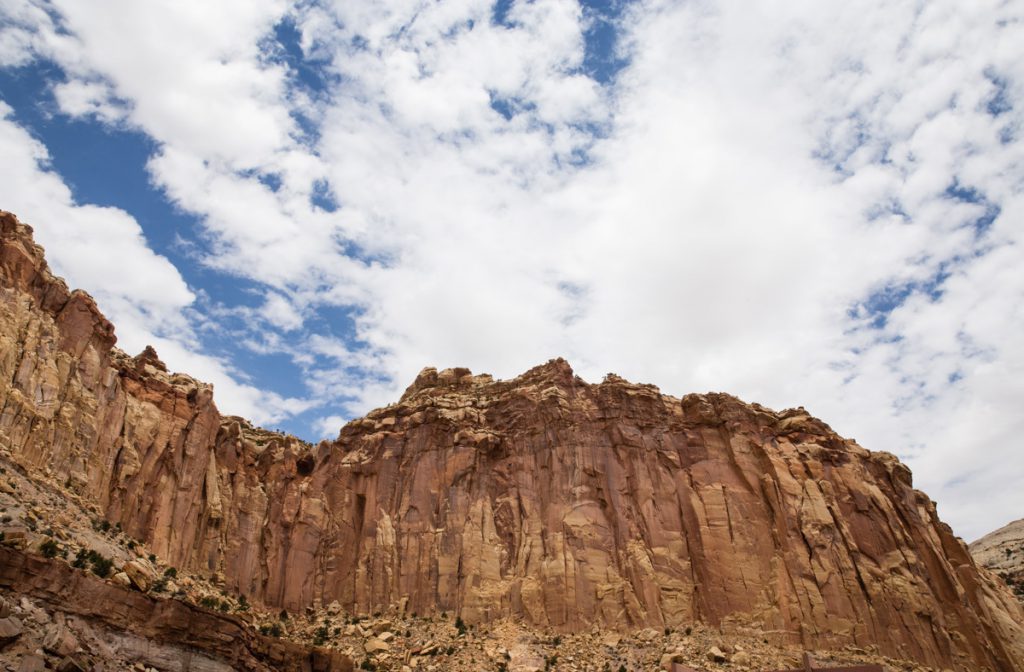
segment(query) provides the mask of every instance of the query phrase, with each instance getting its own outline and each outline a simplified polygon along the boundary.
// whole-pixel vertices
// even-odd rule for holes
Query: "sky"
[[[1024,513],[1024,4],[1011,0],[686,1],[452,0],[436,1],[281,0],[0,0],[0,205],[33,226],[55,272],[95,296],[129,354],[151,343],[171,368],[213,383],[219,409],[312,440],[336,436],[344,422],[397,399],[421,368],[461,366],[507,379],[558,355],[591,383],[612,372],[672,395],[719,390],[778,409],[801,405],[865,447],[900,455],[956,533],[970,541]]]

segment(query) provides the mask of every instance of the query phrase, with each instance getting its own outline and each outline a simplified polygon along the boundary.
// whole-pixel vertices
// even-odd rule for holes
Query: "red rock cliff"
[[[1024,670],[1024,613],[1005,588],[980,571],[895,456],[865,450],[799,409],[777,413],[723,394],[673,396],[611,376],[599,384],[586,384],[558,359],[510,381],[497,381],[462,370],[424,370],[398,403],[347,424],[336,440],[311,449],[301,442],[218,415],[209,386],[167,371],[151,350],[132,359],[115,348],[113,330],[90,298],[51,275],[29,229],[7,214],[0,216],[0,445],[25,467],[90,495],[130,534],[146,540],[171,563],[220,575],[252,599],[292,609],[337,601],[355,612],[370,612],[398,602],[410,612],[456,611],[468,622],[511,616],[554,627],[676,625],[698,620],[724,628],[761,628],[767,636],[817,646],[866,645],[931,666],[970,669]]]

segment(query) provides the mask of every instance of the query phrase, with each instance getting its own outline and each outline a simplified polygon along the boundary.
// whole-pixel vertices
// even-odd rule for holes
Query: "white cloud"
[[[900,453],[961,535],[974,536],[1024,511],[1024,461],[1011,451],[1024,429],[1017,408],[1024,371],[1021,228],[1024,25],[1007,2],[938,0],[922,5],[864,0],[847,3],[634,3],[620,20],[621,49],[631,62],[608,87],[582,74],[587,17],[575,2],[513,3],[506,26],[491,24],[491,2],[337,2],[294,9],[280,1],[151,5],[123,1],[101,12],[89,1],[53,2],[66,33],[26,8],[15,22],[18,40],[61,64],[70,79],[54,91],[64,112],[118,119],[150,135],[159,146],[147,169],[175,204],[204,218],[206,265],[259,284],[266,303],[245,315],[267,333],[247,341],[254,350],[288,353],[305,372],[313,397],[344,409],[318,421],[317,430],[333,436],[329,423],[394,399],[423,365],[463,365],[508,377],[554,355],[565,355],[591,380],[610,370],[676,394],[716,388],[775,406],[804,405],[866,446]],[[298,25],[304,48],[329,83],[326,91],[308,91],[287,64],[266,56],[270,30],[285,16]],[[354,309],[356,338],[339,339],[312,317],[327,307]],[[870,326],[883,291],[898,298],[882,329]],[[311,206],[311,197],[326,185],[341,207],[333,213]],[[982,232],[971,223],[1000,213]],[[0,64],[18,59],[0,49]]]
[[[260,422],[272,423],[310,408],[314,402],[288,398],[237,381],[239,374],[214,357],[201,355],[185,311],[195,299],[176,268],[165,257],[155,254],[148,246],[136,221],[121,209],[77,204],[61,178],[48,167],[48,151],[10,118],[11,108],[0,100],[0,150],[5,160],[0,164],[0,203],[34,228],[36,241],[46,248],[47,258],[55,273],[66,278],[73,287],[85,287],[94,295],[102,311],[114,322],[119,346],[130,353],[140,352],[147,344],[156,346],[161,357],[173,368],[214,384],[218,403],[230,412],[241,413]]]
[[[180,311],[193,302],[193,295],[173,265],[164,257],[154,254],[147,246],[138,223],[131,216],[119,209],[76,204],[69,189],[58,175],[48,168],[49,155],[46,149],[10,118],[11,108],[0,101],[0,141],[5,159],[0,167],[0,202],[35,227],[37,240],[46,248],[49,261],[57,273],[89,289],[118,323],[120,338],[130,348],[144,348],[142,336],[152,330],[174,333],[186,328]],[[138,333],[132,327],[148,324],[148,329]]]
[[[113,97],[109,86],[104,83],[79,80],[58,83],[54,88],[54,95],[61,110],[66,114],[73,117],[95,116],[105,123],[113,125],[124,119],[126,112],[123,108]]]

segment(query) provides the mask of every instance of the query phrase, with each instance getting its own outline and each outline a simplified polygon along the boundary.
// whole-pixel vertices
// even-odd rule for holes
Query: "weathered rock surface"
[[[953,669],[1024,670],[1024,613],[1006,588],[979,571],[964,545],[938,519],[933,502],[912,487],[909,471],[894,456],[862,449],[801,409],[777,412],[722,394],[669,396],[611,375],[600,384],[586,384],[558,359],[506,382],[460,370],[424,370],[398,403],[347,424],[336,440],[315,447],[218,414],[210,386],[167,371],[153,351],[131,358],[115,348],[113,329],[86,294],[72,291],[51,275],[27,227],[2,214],[0,228],[0,443],[18,463],[95,499],[108,519],[149,544],[166,563],[224,578],[225,585],[256,601],[294,611],[336,602],[353,613],[369,613],[400,603],[408,613],[456,612],[470,624],[513,616],[530,624],[568,630],[591,624],[620,628],[708,623],[724,631],[757,628],[770,639],[813,647],[875,646],[884,654]]]
[[[1024,604],[1024,519],[1014,521],[970,544],[969,549],[976,562],[982,566],[996,573],[1016,595],[1020,601]]]
[[[58,618],[44,628],[42,646],[45,652],[73,661],[79,650],[79,642],[65,623],[65,618],[82,618],[109,631],[108,640],[117,642],[122,657],[134,657],[148,665],[159,665],[160,669],[201,670],[240,670],[257,671],[286,670],[294,672],[348,672],[353,669],[350,659],[338,653],[306,647],[279,639],[259,636],[236,617],[205,610],[178,600],[155,598],[108,583],[56,560],[49,560],[0,545],[0,590],[33,597],[57,612]],[[93,669],[90,664],[81,669]]]
[[[1012,522],[986,535],[970,544],[969,549],[972,555],[979,564],[994,571],[1020,572],[1024,570],[1024,518]]]

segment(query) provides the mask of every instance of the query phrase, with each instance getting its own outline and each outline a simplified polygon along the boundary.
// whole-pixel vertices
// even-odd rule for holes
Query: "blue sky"
[[[0,0],[0,204],[34,226],[56,271],[96,296],[129,353],[152,343],[170,366],[214,383],[220,408],[312,440],[334,436],[345,421],[396,399],[422,366],[466,366],[507,378],[551,357],[564,356],[589,381],[611,371],[674,394],[721,389],[777,408],[802,405],[867,447],[900,454],[958,533],[971,538],[1024,513],[1024,420],[1018,410],[1024,389],[1021,125],[1024,23],[1012,3],[935,1],[925,4],[861,0],[829,8],[821,3],[613,2],[447,0],[443,2],[180,2],[158,7],[121,0]]]

